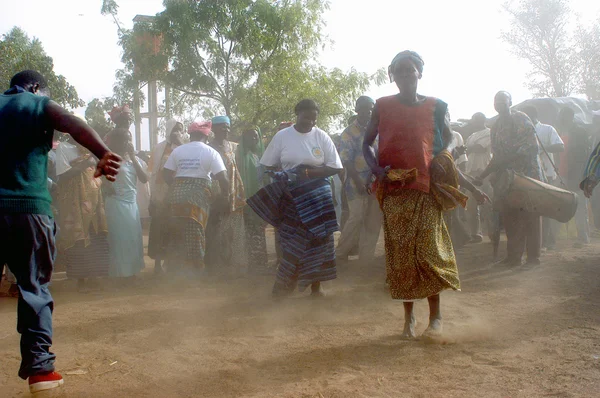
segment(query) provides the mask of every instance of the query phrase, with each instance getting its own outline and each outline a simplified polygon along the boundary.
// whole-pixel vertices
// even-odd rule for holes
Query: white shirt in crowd
[[[483,171],[488,165],[492,159],[491,148],[491,136],[490,129],[486,127],[486,129],[476,132],[469,136],[466,145],[468,149],[478,145],[482,146],[485,150],[485,152],[481,153],[470,152],[466,170],[468,174],[474,175]]]
[[[537,136],[544,148],[548,148],[551,146],[564,143],[554,127],[538,122],[535,126]],[[554,157],[552,153],[545,154],[540,144],[539,153],[540,159],[542,162],[542,168],[545,174],[548,179],[555,179],[557,176],[552,164],[554,161]]]
[[[71,169],[71,163],[75,160],[80,157],[79,151],[77,146],[68,142],[62,142],[59,143],[56,149],[55,164],[56,171],[56,175],[59,176],[65,173]]]
[[[220,154],[213,148],[202,142],[194,141],[175,148],[167,160],[165,164],[164,168],[175,172],[175,177],[203,178],[211,181],[211,174],[215,175],[226,170],[226,168]]]
[[[315,166],[313,167],[325,166],[337,169],[343,169],[341,160],[333,142],[327,133],[315,126],[309,133],[300,133],[292,126],[277,132],[261,158],[260,163],[268,167],[281,165],[283,170],[291,169],[300,165]]]
[[[457,132],[453,131],[453,134],[452,147],[460,147],[464,146],[464,140],[461,134]],[[455,160],[456,165],[459,165],[468,161],[468,157],[467,157],[466,153],[465,153]]]

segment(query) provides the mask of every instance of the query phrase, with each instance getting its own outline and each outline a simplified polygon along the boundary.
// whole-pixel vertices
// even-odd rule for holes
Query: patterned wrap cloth
[[[268,185],[247,200],[247,204],[263,219],[278,229],[283,253],[278,267],[274,292],[291,291],[298,285],[299,290],[303,291],[313,283],[336,279],[335,254],[333,232],[338,230],[330,183],[327,179],[312,179],[314,180],[292,182],[278,181]]]
[[[449,151],[443,149],[432,161],[432,166],[436,166],[444,170],[443,174],[439,176],[433,175],[431,181],[430,191],[444,212],[445,211],[450,211],[459,206],[465,208],[468,200],[468,196],[461,192],[459,188],[459,177],[455,162]]]
[[[169,266],[177,267],[184,263],[190,263],[195,262],[204,263],[206,238],[205,234],[211,198],[211,181],[201,178],[176,178],[167,199],[170,211],[168,230],[171,237],[168,244]]]
[[[518,153],[523,155],[511,163],[509,168],[526,176],[538,180],[542,181],[542,175],[541,166],[539,160],[539,148],[536,136],[535,127],[527,115],[518,111],[511,111],[511,118],[503,119],[499,118],[494,124],[491,129],[491,146],[493,157],[501,161],[504,158]]]
[[[64,252],[68,278],[74,279],[109,276],[109,247],[107,237],[108,229],[105,212],[104,201],[101,191],[102,180],[94,177],[95,167],[88,167],[79,174],[70,178],[60,178],[58,185],[57,205],[58,209],[58,223],[61,229],[58,238],[58,248]],[[80,148],[81,155],[70,164],[74,167],[90,158],[90,154]]]

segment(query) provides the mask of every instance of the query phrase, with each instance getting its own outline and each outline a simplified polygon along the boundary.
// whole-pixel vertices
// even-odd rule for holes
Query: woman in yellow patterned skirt
[[[423,336],[439,335],[442,330],[442,319],[440,309],[440,292],[447,289],[460,290],[458,271],[450,236],[443,220],[442,207],[430,188],[431,181],[447,177],[448,168],[431,166],[443,162],[433,162],[437,155],[448,156],[448,148],[453,137],[447,118],[447,105],[439,99],[417,95],[418,81],[422,76],[424,62],[416,52],[404,51],[396,56],[389,67],[390,79],[395,81],[400,91],[397,95],[381,98],[377,102],[364,140],[363,149],[365,157],[374,174],[378,177],[377,189],[384,220],[387,277],[393,299],[403,300],[405,312],[404,338],[414,338],[416,322],[413,307],[414,301],[427,298],[430,309],[429,325]],[[371,146],[379,135],[379,151],[377,159]],[[451,161],[453,175],[458,177]]]

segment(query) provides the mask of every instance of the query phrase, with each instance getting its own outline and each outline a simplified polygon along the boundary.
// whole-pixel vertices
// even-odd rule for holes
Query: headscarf
[[[212,118],[212,123],[213,125],[224,124],[230,125],[231,124],[230,119],[228,116],[216,116]]]
[[[124,116],[130,117],[131,111],[128,104],[126,104],[121,107],[116,106],[108,113],[110,117],[111,120],[116,124],[119,119]]]
[[[257,168],[253,158],[254,156],[250,149],[244,147],[243,135],[237,148],[236,156],[236,160],[241,179],[244,185],[244,189],[245,193],[248,198],[256,193],[260,189],[262,188],[261,180],[259,176],[263,174],[259,172],[260,164]],[[258,132],[259,138],[254,154],[260,159],[264,152],[264,145],[261,132],[259,128],[252,129]]]
[[[198,132],[206,136],[209,136],[211,132],[212,126],[212,122],[210,121],[202,121],[200,122],[193,122],[188,128],[188,132],[190,135],[195,132]]]
[[[413,51],[407,50],[397,54],[392,61],[388,69],[388,74],[391,82],[395,82],[394,81],[393,73],[398,62],[406,59],[410,59],[415,65],[420,74],[424,73],[423,72],[424,62],[421,56],[417,53]]]
[[[370,97],[366,96],[360,96],[356,101],[355,106],[355,110],[357,113],[359,109],[363,106],[369,104],[375,104],[375,100]]]
[[[166,123],[165,134],[166,132],[166,141],[171,144],[171,135],[172,131],[178,123],[179,124],[183,127],[182,123],[173,118],[172,118],[166,121]]]

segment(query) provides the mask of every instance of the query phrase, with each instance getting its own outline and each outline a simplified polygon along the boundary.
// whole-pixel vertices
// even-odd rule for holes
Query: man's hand
[[[98,161],[94,175],[95,179],[103,175],[106,176],[107,180],[114,182],[118,173],[118,169],[120,168],[121,157],[115,153],[111,152],[106,152],[104,156]]]
[[[478,204],[481,205],[488,203],[491,203],[491,199],[487,196],[487,194],[482,191],[478,189],[475,189],[472,193]]]
[[[463,155],[467,152],[467,148],[464,144],[463,146],[458,146],[453,149],[453,153],[452,154],[454,159],[456,159],[462,156]]]

